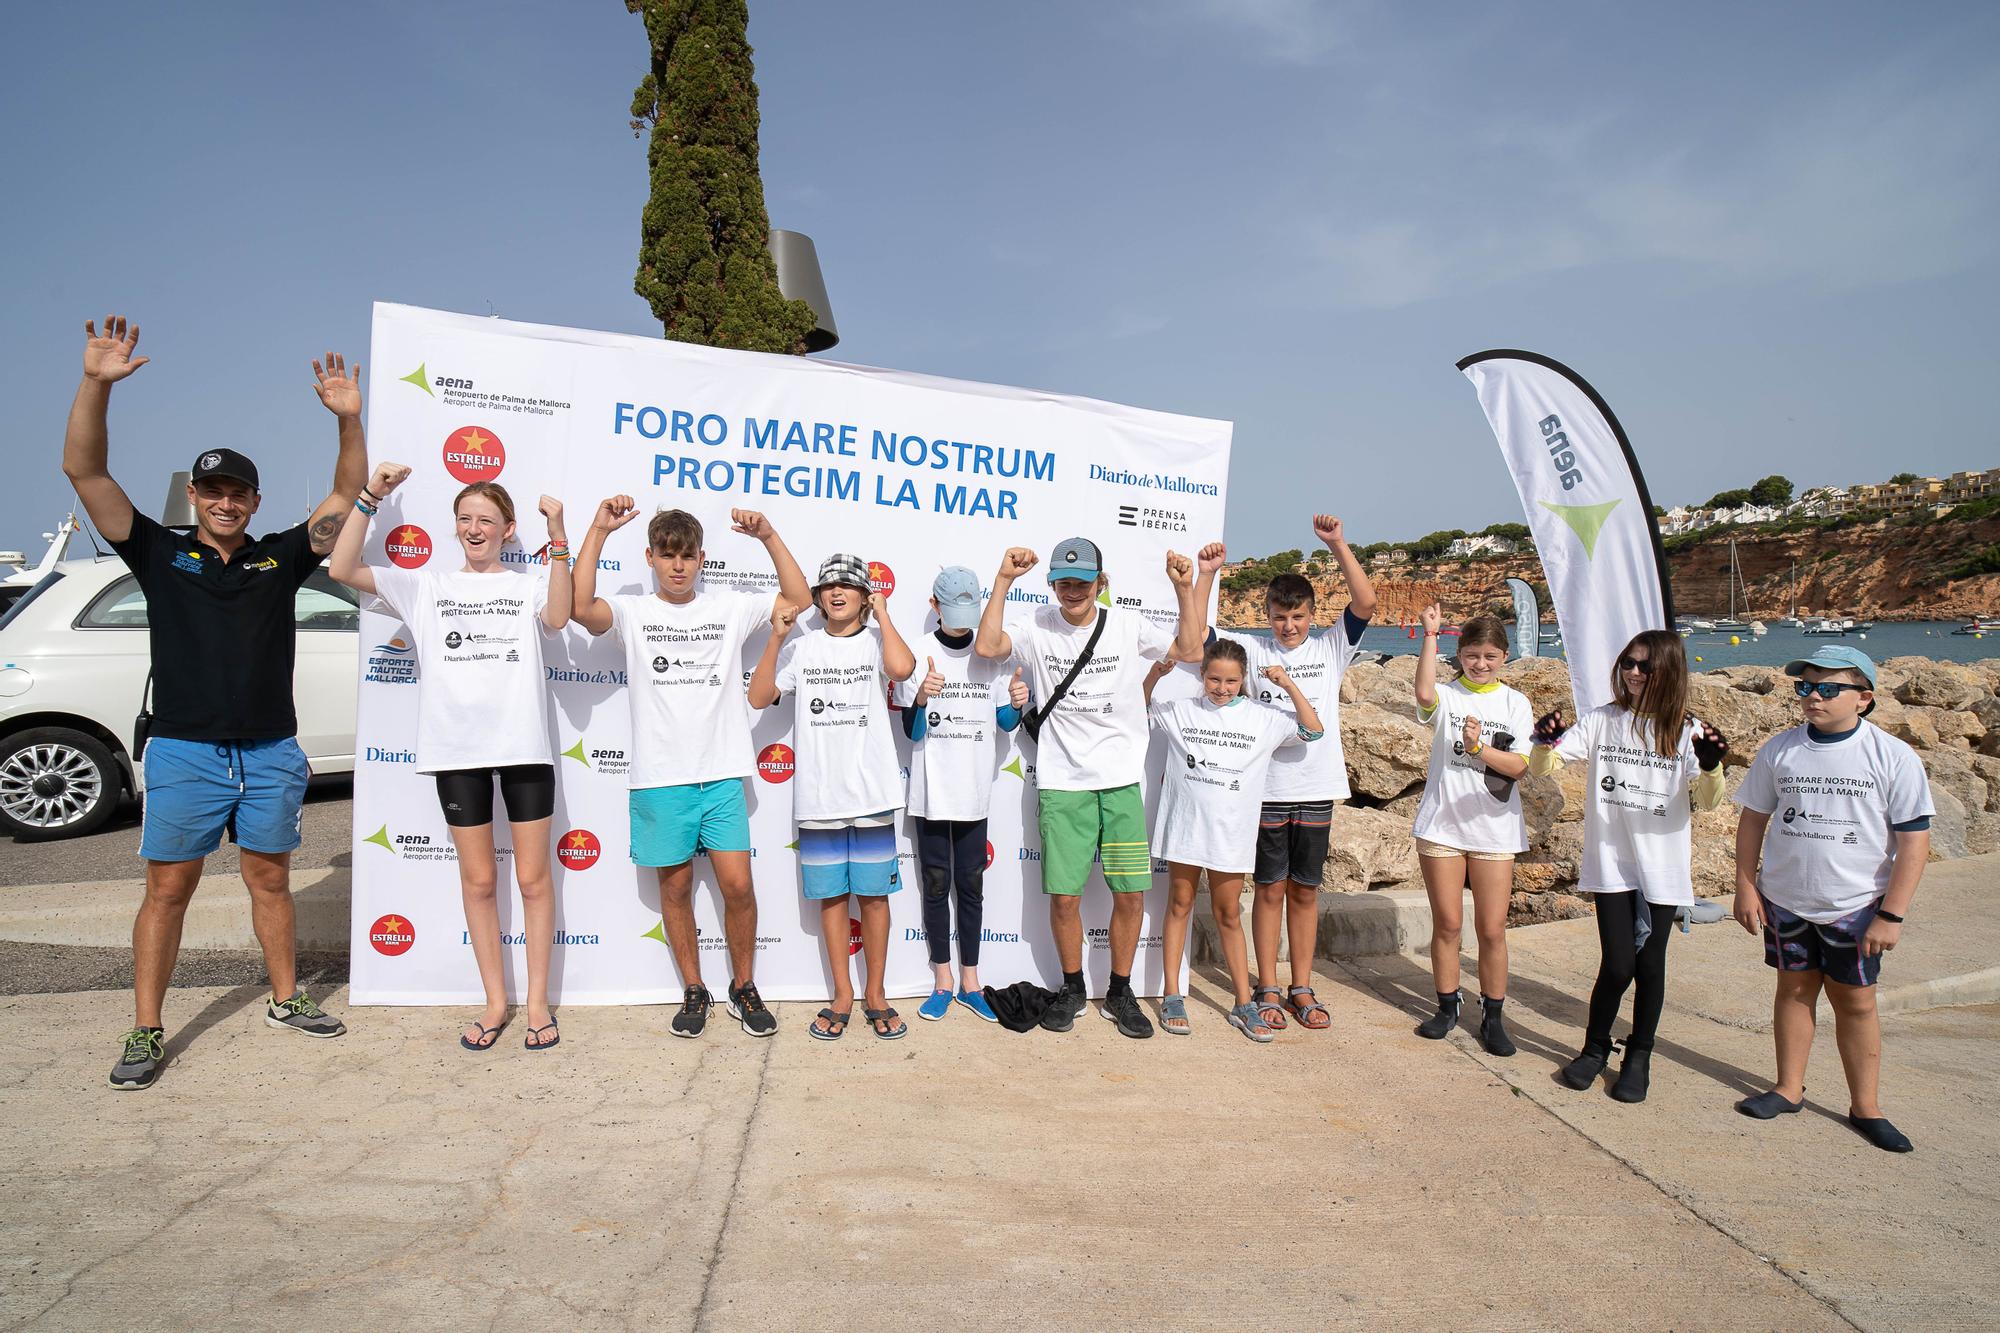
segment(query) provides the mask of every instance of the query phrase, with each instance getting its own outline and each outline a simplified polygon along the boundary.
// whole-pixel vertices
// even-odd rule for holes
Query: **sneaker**
[[[138,1090],[150,1087],[156,1080],[164,1062],[163,1029],[136,1027],[123,1035],[123,1053],[108,1077],[109,1086],[118,1090]]]
[[[770,1037],[777,1030],[777,1020],[762,1000],[753,982],[744,982],[740,986],[732,983],[728,992],[729,999],[728,1008],[732,1017],[739,1020],[744,1031],[754,1037]]]
[[[711,993],[701,984],[686,986],[682,1007],[671,1022],[670,1030],[676,1037],[691,1038],[699,1037],[705,1029],[709,1011],[713,1005]]]
[[[281,1002],[273,1000],[267,1003],[266,1023],[274,1027],[296,1031],[306,1036],[323,1039],[336,1038],[346,1033],[345,1023],[323,1012],[304,990],[300,989],[288,999]]]
[[[1057,991],[1056,996],[1042,1016],[1040,1026],[1053,1032],[1067,1032],[1072,1030],[1075,1018],[1087,1008],[1087,999],[1083,992],[1065,987]]]
[[[1107,997],[1101,1007],[1101,1013],[1107,1019],[1115,1023],[1119,1032],[1126,1037],[1138,1039],[1148,1038],[1154,1034],[1153,1024],[1140,1008],[1136,995],[1127,989],[1116,996]]]
[[[946,1017],[954,996],[953,989],[935,989],[925,1000],[918,1010],[920,1018],[931,1021],[938,1021]]]
[[[998,1017],[991,1007],[982,990],[960,990],[956,997],[957,1003],[967,1008],[985,1022],[998,1023]]]

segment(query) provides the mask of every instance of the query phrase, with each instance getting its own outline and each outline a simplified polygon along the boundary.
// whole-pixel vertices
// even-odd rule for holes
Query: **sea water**
[[[1729,632],[1696,632],[1683,637],[1691,665],[1699,669],[1748,664],[1780,666],[1793,659],[1809,655],[1815,648],[1835,644],[1855,647],[1878,662],[1894,657],[1913,656],[1960,662],[2000,657],[2000,633],[1987,633],[1982,637],[1952,634],[1964,621],[1944,622],[1879,622],[1868,631],[1851,631],[1843,636],[1805,635],[1798,628],[1772,625],[1762,637],[1743,630],[1734,633],[1735,645]],[[1364,651],[1393,655],[1415,654],[1421,646],[1421,631],[1413,638],[1404,627],[1373,625],[1364,633],[1361,646]],[[1562,645],[1559,640],[1543,640],[1538,655],[1561,659]],[[1441,640],[1441,650],[1448,654],[1455,649],[1455,639],[1448,635]],[[1268,637],[1268,630],[1254,629],[1243,631]]]

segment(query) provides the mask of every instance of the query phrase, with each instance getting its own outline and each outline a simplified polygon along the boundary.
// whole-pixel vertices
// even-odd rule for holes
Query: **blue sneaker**
[[[919,1016],[924,1019],[934,1021],[943,1019],[948,1012],[954,994],[950,989],[934,990],[919,1008]]]
[[[979,1018],[990,1023],[997,1023],[998,1019],[981,991],[960,990],[956,997],[958,1003],[968,1008]]]

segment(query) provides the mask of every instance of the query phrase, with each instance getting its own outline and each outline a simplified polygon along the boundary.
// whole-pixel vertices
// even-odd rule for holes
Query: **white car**
[[[59,562],[0,618],[0,835],[53,837],[79,836],[97,828],[113,815],[124,792],[143,796],[143,766],[133,761],[133,738],[151,667],[145,597],[122,560],[109,555]],[[353,771],[359,612],[355,593],[337,583],[322,568],[315,571],[296,595],[297,654],[294,686],[300,741],[315,775]]]

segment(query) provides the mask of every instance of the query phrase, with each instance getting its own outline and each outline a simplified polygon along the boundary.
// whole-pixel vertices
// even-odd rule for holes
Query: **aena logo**
[[[585,829],[574,829],[562,836],[557,845],[557,857],[566,868],[579,871],[587,869],[597,861],[601,853],[601,845],[596,835]]]
[[[414,929],[407,919],[392,914],[379,917],[369,929],[369,943],[378,953],[392,957],[399,956],[409,951],[414,943]]]
[[[425,530],[413,524],[404,524],[392,529],[385,540],[384,553],[395,566],[406,569],[415,569],[425,564],[432,553],[432,541]]]
[[[769,745],[760,751],[757,760],[757,772],[764,781],[771,783],[781,783],[790,779],[794,771],[795,755],[791,747],[781,742]]]
[[[377,846],[397,856],[402,848],[428,847],[432,844],[429,835],[415,834],[390,834],[385,824],[361,841]]]
[[[505,449],[497,436],[476,426],[467,426],[453,433],[445,442],[442,455],[447,470],[461,482],[468,483],[491,480],[499,476],[505,465]]]

